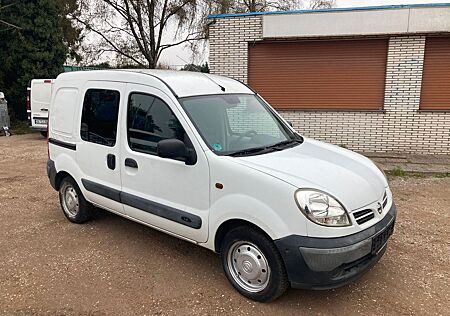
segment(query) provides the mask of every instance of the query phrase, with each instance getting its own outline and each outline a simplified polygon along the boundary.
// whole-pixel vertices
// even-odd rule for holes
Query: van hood
[[[340,147],[305,138],[303,143],[295,147],[276,152],[252,156],[235,158],[239,163],[289,183],[297,188],[311,188],[321,190],[330,194],[338,199],[348,211],[358,209],[381,199],[388,185],[385,177],[372,161],[363,156]]]

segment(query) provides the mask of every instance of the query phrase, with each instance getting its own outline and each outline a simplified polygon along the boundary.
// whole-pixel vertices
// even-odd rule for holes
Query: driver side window
[[[127,134],[129,147],[133,150],[153,155],[157,155],[157,145],[159,141],[166,139],[178,139],[185,142],[185,132],[181,124],[166,103],[156,96],[140,93],[131,93],[129,99],[128,105],[127,126]]]

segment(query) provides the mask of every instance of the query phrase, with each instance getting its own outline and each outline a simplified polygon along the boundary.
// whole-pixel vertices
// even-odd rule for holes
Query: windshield
[[[235,94],[228,95],[212,95],[181,98],[180,102],[208,146],[218,155],[227,155],[240,154],[247,155],[264,153],[273,150],[281,150],[280,146],[284,147],[301,143],[301,137],[290,130],[270,109],[257,95]]]

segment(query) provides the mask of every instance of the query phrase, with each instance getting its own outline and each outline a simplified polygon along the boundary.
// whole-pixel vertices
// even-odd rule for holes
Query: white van
[[[54,79],[33,79],[31,82],[31,86],[28,90],[27,101],[28,113],[28,117],[30,121],[30,127],[34,130],[40,131],[45,137],[47,132],[48,112],[50,104]]]
[[[244,296],[259,301],[270,301],[281,295],[288,287],[315,289],[335,288],[354,280],[376,263],[385,251],[387,241],[393,232],[396,215],[396,208],[385,176],[369,159],[348,150],[301,136],[256,93],[245,85],[233,79],[200,73],[148,70],[111,70],[63,73],[55,81],[50,110],[48,175],[53,188],[58,191],[63,212],[70,222],[81,223],[90,219],[96,206],[220,253],[225,274],[233,286]]]

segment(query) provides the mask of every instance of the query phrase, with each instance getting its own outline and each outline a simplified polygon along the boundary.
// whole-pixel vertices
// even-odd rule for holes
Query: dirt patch
[[[46,174],[47,149],[45,140],[38,134],[0,138],[0,314],[11,315],[135,315],[198,314],[275,315],[290,314],[343,315],[356,314],[373,315],[412,314],[447,315],[450,308],[450,178],[395,178],[390,181],[398,208],[398,216],[396,230],[381,261],[358,281],[336,290],[322,291],[290,290],[278,300],[269,304],[256,303],[243,298],[231,287],[223,274],[218,256],[209,251],[106,212],[101,212],[94,221],[82,225],[70,224],[60,210],[57,195],[50,186]]]

